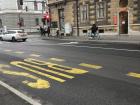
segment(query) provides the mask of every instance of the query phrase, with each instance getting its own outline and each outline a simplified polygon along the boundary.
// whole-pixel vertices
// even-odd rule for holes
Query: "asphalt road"
[[[140,57],[140,46],[135,44],[104,43],[90,42],[86,41],[82,42],[77,42],[54,40],[42,40],[39,38],[31,38],[24,42],[12,42],[0,41],[0,79],[9,85],[13,87],[19,91],[32,98],[39,101],[43,105],[140,105]]]

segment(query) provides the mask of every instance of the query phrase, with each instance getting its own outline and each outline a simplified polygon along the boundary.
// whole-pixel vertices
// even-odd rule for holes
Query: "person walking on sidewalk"
[[[48,25],[47,32],[49,38],[50,36],[50,27]]]
[[[59,29],[57,27],[56,32],[56,36],[58,39],[60,32],[59,34]]]

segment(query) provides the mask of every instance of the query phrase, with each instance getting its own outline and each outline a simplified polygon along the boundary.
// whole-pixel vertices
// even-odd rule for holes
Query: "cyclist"
[[[93,38],[97,36],[98,26],[95,24],[93,24],[91,28],[91,37]]]

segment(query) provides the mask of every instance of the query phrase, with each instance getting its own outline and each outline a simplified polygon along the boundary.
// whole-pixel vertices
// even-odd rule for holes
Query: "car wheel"
[[[12,42],[15,42],[16,41],[15,37],[12,37]]]
[[[4,38],[0,37],[0,40],[3,41],[3,39]]]
[[[26,40],[26,39],[22,39],[24,43]]]

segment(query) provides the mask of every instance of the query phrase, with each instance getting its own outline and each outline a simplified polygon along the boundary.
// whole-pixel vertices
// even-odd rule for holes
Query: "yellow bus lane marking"
[[[42,55],[36,54],[31,54],[28,56],[35,57],[40,57]]]
[[[58,82],[62,83],[66,81],[66,79],[71,79],[75,78],[75,75],[78,75],[88,73],[88,71],[83,69],[75,68],[67,66],[61,65],[54,63],[48,62],[43,60],[39,60],[34,58],[28,58],[24,59],[24,61],[11,61],[10,64],[14,66],[18,67],[29,72],[34,73],[42,77],[42,78],[44,77],[54,80]],[[46,80],[45,79],[41,79],[41,78],[30,74],[31,73],[23,72],[16,71],[10,70],[5,70],[7,69],[1,70],[0,68],[0,72],[4,74],[11,75],[27,77],[33,79],[33,81],[30,80],[26,80],[22,81],[22,83],[32,88],[39,89],[46,89],[50,87],[50,83]],[[2,65],[1,67],[7,67]]]
[[[138,78],[140,78],[140,74],[139,73],[130,72],[126,75],[133,77]]]
[[[25,52],[20,51],[17,51],[13,53],[19,54],[23,54]]]
[[[30,72],[36,73],[36,74],[39,74],[39,75],[45,76],[45,77],[48,77],[48,78],[58,81],[58,82],[65,82],[65,80],[45,73],[42,73],[42,72],[36,71],[37,70],[31,69],[32,68],[26,67],[27,66],[33,67],[34,66],[24,62],[21,62],[21,61],[13,61],[9,63],[15,66],[25,69],[26,70],[30,71]],[[25,66],[25,65],[27,65]],[[24,65],[24,66],[23,65]]]
[[[47,81],[37,77],[25,72],[20,72],[8,70],[3,68],[3,67],[10,68],[10,66],[6,65],[0,65],[0,72],[2,72],[4,74],[11,75],[22,76],[30,78],[34,80],[36,80],[36,82],[31,82],[27,80],[26,80],[21,83],[28,84],[26,85],[32,88],[41,89],[46,89],[50,87],[50,83]]]
[[[104,68],[102,66],[91,64],[84,63],[80,63],[79,65],[85,67],[95,69],[99,69]]]
[[[66,61],[64,59],[54,58],[50,58],[50,60],[61,62]]]
[[[3,51],[7,52],[11,52],[13,50],[7,49]]]
[[[51,70],[43,68],[38,66],[32,65],[28,63],[28,65],[26,62],[26,66],[33,67],[31,68],[36,68],[36,69],[48,72],[59,75],[60,76],[61,76],[71,79],[75,77],[73,76],[72,76],[58,72]]]
[[[69,66],[65,66],[53,63],[44,61],[31,58],[26,58],[28,59],[24,59],[24,61],[35,64],[40,65],[45,65],[49,67],[50,68],[61,71],[73,74],[84,74],[88,72],[88,71],[82,69],[67,67]]]

